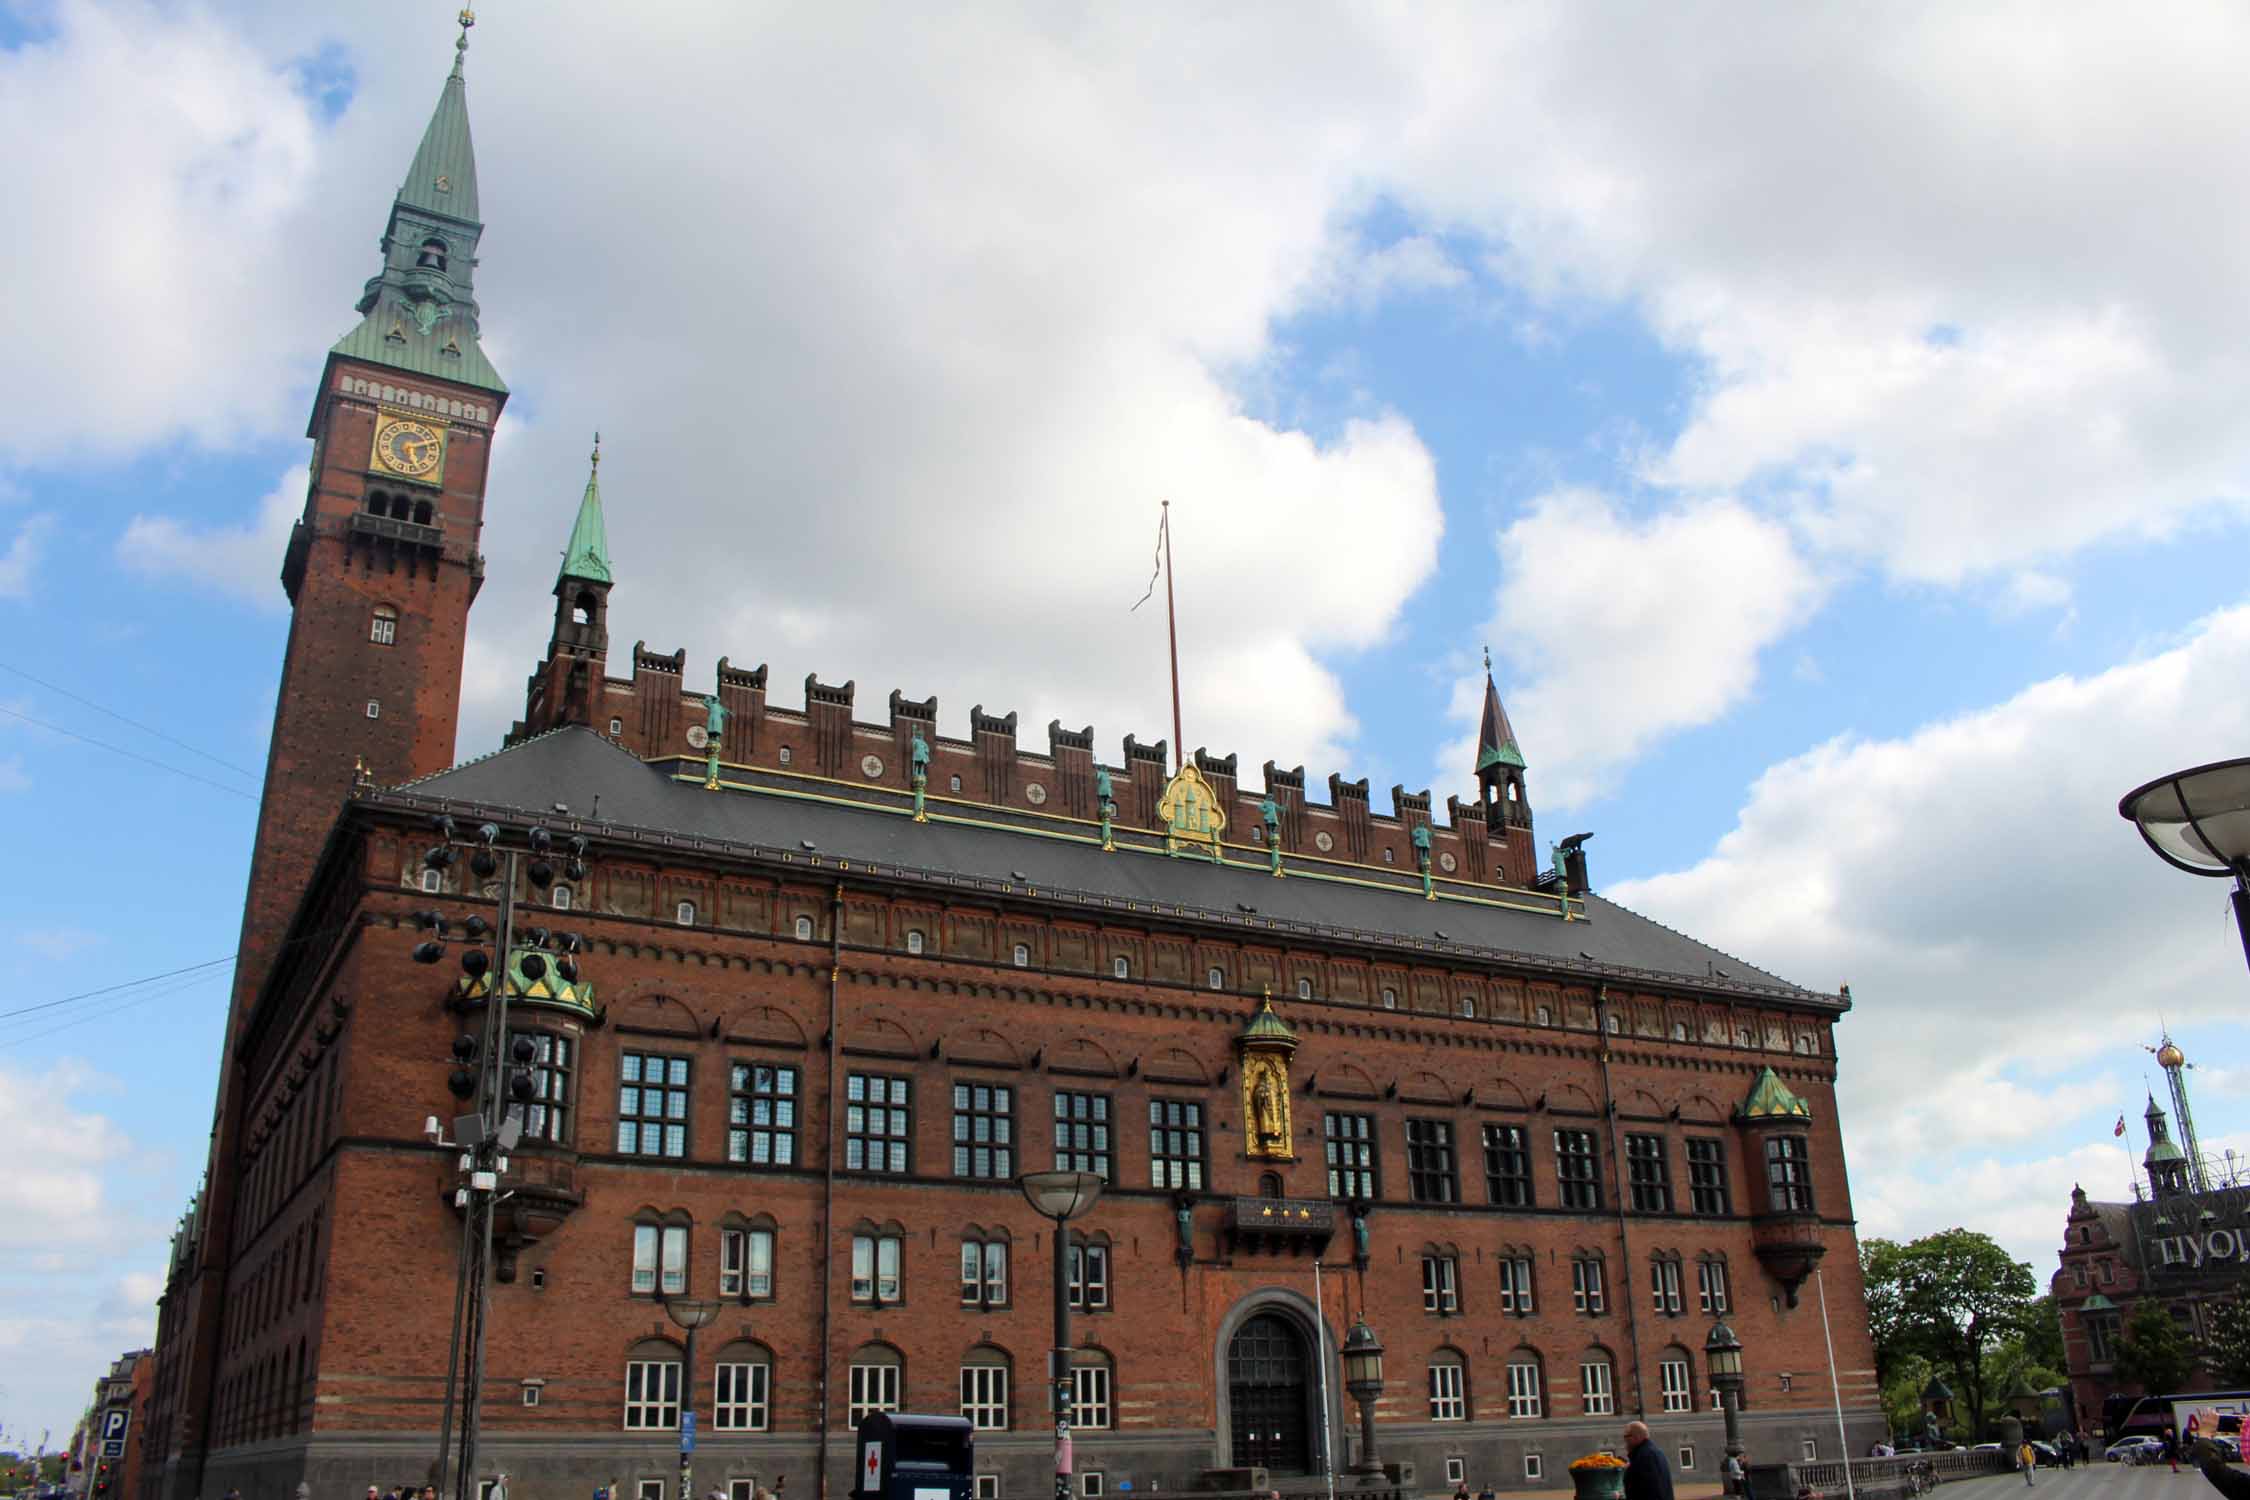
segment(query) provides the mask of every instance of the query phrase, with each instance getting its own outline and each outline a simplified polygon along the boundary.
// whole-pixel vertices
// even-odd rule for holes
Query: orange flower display
[[[1614,1469],[1622,1469],[1627,1467],[1626,1461],[1606,1452],[1597,1452],[1580,1457],[1567,1465],[1572,1472]]]

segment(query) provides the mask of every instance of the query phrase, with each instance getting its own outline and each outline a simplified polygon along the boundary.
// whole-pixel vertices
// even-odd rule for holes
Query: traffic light
[[[94,1485],[95,1494],[106,1493],[110,1487],[111,1479],[111,1466],[109,1462],[103,1461],[97,1464]]]

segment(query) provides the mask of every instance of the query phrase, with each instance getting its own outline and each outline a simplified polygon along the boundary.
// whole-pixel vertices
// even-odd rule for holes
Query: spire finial
[[[590,461],[592,469],[597,471],[600,460],[600,448],[601,438],[598,430],[596,429],[593,440],[593,448]]]
[[[1489,676],[1492,666],[1491,656],[1488,643],[1483,647],[1483,656],[1484,668]]]
[[[456,60],[452,76],[457,79],[462,78],[469,31],[477,21],[473,9],[465,7],[458,13],[457,20],[461,29],[456,44]]]

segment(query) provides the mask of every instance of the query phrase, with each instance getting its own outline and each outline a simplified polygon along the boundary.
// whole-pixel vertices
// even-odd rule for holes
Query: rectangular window
[[[1818,1444],[1816,1439],[1808,1437],[1801,1440],[1801,1456],[1803,1462],[1809,1463],[1818,1462]]]
[[[998,1306],[1007,1303],[1007,1242],[997,1240],[987,1241],[968,1240],[963,1242],[961,1255],[962,1299],[963,1305]]]
[[[909,1170],[910,1111],[908,1078],[856,1073],[847,1076],[846,1165],[847,1171],[903,1173]]]
[[[686,1288],[687,1227],[642,1225],[635,1225],[631,1291],[645,1294],[661,1291],[665,1295],[681,1295]]]
[[[862,1235],[852,1237],[852,1258],[851,1301],[887,1305],[899,1302],[901,1289],[900,1270],[902,1240],[896,1235]]]
[[[1670,1213],[1673,1206],[1664,1138],[1660,1135],[1627,1134],[1626,1139],[1627,1168],[1632,1208],[1636,1213]]]
[[[627,1430],[675,1430],[679,1424],[680,1383],[681,1365],[675,1361],[630,1361],[627,1368],[624,1426]]]
[[[1509,1207],[1531,1207],[1533,1202],[1526,1128],[1520,1126],[1487,1124],[1483,1128],[1483,1142],[1489,1201],[1495,1205]]]
[[[1590,1417],[1614,1414],[1614,1402],[1611,1365],[1605,1359],[1581,1363],[1581,1392],[1584,1413]]]
[[[1109,1181],[1112,1177],[1111,1117],[1109,1095],[1057,1090],[1054,1095],[1054,1170],[1092,1172]]]
[[[899,1410],[899,1366],[895,1364],[855,1364],[849,1366],[849,1400],[847,1416],[848,1423],[855,1428],[864,1416],[877,1411],[890,1412]]]
[[[637,1500],[665,1500],[665,1482],[661,1479],[644,1479],[637,1481],[636,1490]]]
[[[1512,1419],[1541,1417],[1543,1409],[1543,1393],[1539,1365],[1534,1361],[1511,1362],[1507,1367],[1508,1387],[1508,1416]]]
[[[1692,1409],[1691,1372],[1687,1361],[1667,1359],[1659,1362],[1663,1412],[1686,1412]]]
[[[1430,1414],[1433,1421],[1458,1421],[1466,1419],[1462,1365],[1452,1362],[1438,1362],[1430,1366]]]
[[[1605,1309],[1602,1262],[1598,1258],[1579,1256],[1572,1259],[1573,1303],[1575,1311],[1591,1315],[1600,1315]]]
[[[1704,1260],[1697,1264],[1699,1310],[1703,1313],[1717,1315],[1729,1312],[1731,1303],[1726,1263],[1720,1261]]]
[[[1074,1428],[1110,1428],[1113,1418],[1112,1387],[1112,1370],[1106,1365],[1079,1365],[1072,1368],[1073,1406],[1070,1422]]]
[[[1691,1137],[1685,1142],[1690,1175],[1692,1211],[1698,1215],[1723,1216],[1731,1212],[1723,1140]]]
[[[379,613],[372,620],[370,640],[374,643],[384,645],[395,644],[397,621],[395,616]]]
[[[1599,1171],[1592,1131],[1559,1128],[1554,1134],[1561,1206],[1568,1209],[1597,1210],[1601,1207]]]
[[[1655,1313],[1666,1316],[1678,1316],[1684,1311],[1680,1281],[1680,1263],[1676,1259],[1660,1258],[1651,1262],[1652,1307]]]
[[[1202,1105],[1196,1101],[1155,1099],[1149,1100],[1151,1178],[1155,1188],[1201,1190],[1203,1183],[1204,1134]]]
[[[1003,1431],[1009,1427],[1009,1370],[1003,1365],[965,1365],[960,1368],[961,1414],[976,1430]]]
[[[1373,1201],[1378,1198],[1374,1118],[1365,1114],[1327,1113],[1324,1117],[1324,1147],[1329,1195],[1332,1199]]]
[[[1525,1453],[1523,1460],[1523,1476],[1528,1481],[1537,1481],[1543,1478],[1543,1456],[1536,1453]]]
[[[1807,1139],[1801,1136],[1774,1136],[1765,1141],[1770,1210],[1774,1212],[1809,1213],[1813,1208]]]
[[[627,1051],[622,1056],[616,1147],[620,1154],[674,1158],[684,1157],[688,1114],[689,1060]]]
[[[531,1042],[535,1052],[529,1069],[533,1089],[529,1100],[509,1103],[509,1114],[520,1122],[523,1139],[569,1145],[569,1086],[572,1063],[572,1039],[540,1032],[523,1032],[516,1035]]]
[[[769,1229],[723,1230],[721,1234],[720,1292],[723,1297],[768,1298],[772,1295],[772,1268],[773,1234]]]
[[[1678,1448],[1679,1468],[1684,1471],[1692,1471],[1695,1467],[1695,1448],[1691,1445],[1683,1445]]]
[[[1427,1254],[1421,1258],[1425,1312],[1449,1315],[1459,1311],[1456,1280],[1457,1264],[1455,1256]]]
[[[1002,1500],[1001,1477],[998,1473],[980,1473],[974,1476],[973,1500]]]
[[[953,1085],[953,1176],[989,1180],[1012,1180],[1014,1176],[1012,1090],[1006,1086],[958,1082]]]
[[[1533,1265],[1530,1256],[1504,1255],[1499,1259],[1500,1309],[1503,1313],[1519,1316],[1530,1316],[1534,1310],[1532,1277]]]
[[[798,1073],[796,1067],[738,1063],[731,1065],[728,1158],[731,1162],[760,1166],[788,1166],[796,1164]]]
[[[633,1292],[639,1294],[653,1293],[656,1289],[657,1269],[659,1254],[660,1228],[654,1225],[635,1225],[633,1257],[630,1286]]]
[[[1068,1293],[1069,1305],[1073,1308],[1085,1310],[1100,1310],[1108,1308],[1110,1286],[1108,1245],[1097,1243],[1071,1246]]]
[[[1458,1201],[1458,1182],[1451,1124],[1445,1121],[1409,1118],[1406,1122],[1410,1197],[1416,1202],[1453,1203]]]
[[[752,1363],[720,1363],[715,1368],[713,1423],[715,1429],[733,1431],[765,1431],[768,1426],[770,1405],[769,1390],[770,1366],[762,1362]]]

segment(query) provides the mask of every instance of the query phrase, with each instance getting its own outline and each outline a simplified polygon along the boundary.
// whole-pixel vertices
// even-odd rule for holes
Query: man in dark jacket
[[[1652,1441],[1646,1423],[1635,1421],[1628,1424],[1623,1433],[1628,1455],[1623,1484],[1625,1500],[1674,1500],[1672,1479],[1665,1458]]]

